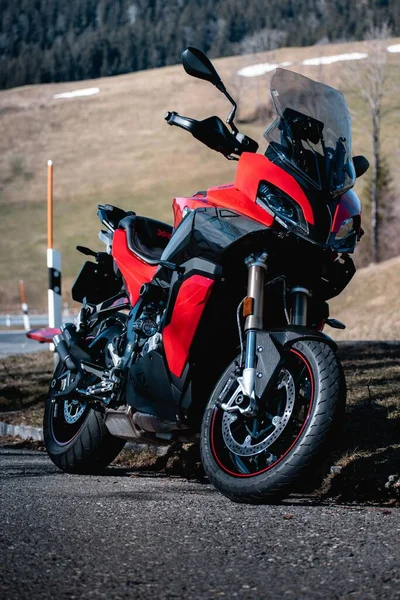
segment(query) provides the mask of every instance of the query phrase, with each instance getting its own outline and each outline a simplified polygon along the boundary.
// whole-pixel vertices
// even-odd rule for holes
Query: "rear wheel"
[[[265,503],[275,501],[289,494],[293,489],[323,455],[323,451],[343,412],[345,401],[345,387],[342,369],[332,349],[325,342],[301,341],[285,352],[278,377],[258,403],[259,407],[256,417],[245,416],[238,411],[226,412],[220,406],[220,397],[224,389],[224,404],[236,393],[236,403],[240,406],[244,400],[238,393],[238,386],[235,362],[230,365],[215,388],[204,415],[201,436],[201,452],[204,470],[216,488],[234,501],[252,503]],[[225,394],[227,384],[231,386]]]
[[[103,415],[89,407],[78,394],[56,399],[55,394],[60,388],[60,383],[68,376],[68,372],[59,364],[55,371],[49,392],[46,401],[44,417],[44,442],[50,458],[58,467],[64,471],[72,473],[98,473],[110,464],[123,448],[125,441],[115,437],[110,434],[104,423]]]

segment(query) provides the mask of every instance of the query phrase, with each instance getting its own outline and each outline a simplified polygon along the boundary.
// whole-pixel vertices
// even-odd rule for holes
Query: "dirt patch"
[[[347,344],[340,347],[340,357],[344,367],[348,390],[348,399],[345,421],[330,458],[326,466],[329,474],[324,477],[317,493],[321,499],[329,499],[338,502],[371,502],[400,503],[400,342],[391,344],[381,343]],[[52,372],[52,357],[44,353],[0,359],[0,420],[28,425],[41,426],[44,402]],[[139,451],[123,450],[113,464],[125,467],[134,474],[149,471],[195,478],[204,477],[197,444],[183,445],[175,444],[162,453],[156,454],[148,449]]]
[[[31,407],[36,407],[43,406],[53,371],[53,358],[52,353],[42,352],[32,354],[20,355],[4,358],[0,358],[0,418],[4,417],[4,412],[25,410]]]
[[[148,471],[157,472],[172,476],[183,476],[188,479],[194,479],[201,480],[205,478],[205,474],[201,463],[199,447],[198,444],[174,444],[166,448],[166,451],[156,455],[151,449],[144,449],[138,452],[131,450],[123,450],[113,464],[127,468],[133,471],[132,476]]]
[[[46,451],[44,444],[40,441],[29,439],[30,440],[25,440],[17,436],[2,436],[0,439],[0,447],[7,449],[28,449],[38,451]]]
[[[14,425],[19,424],[37,427],[42,427],[43,420],[44,404],[52,374],[54,366],[52,353],[39,352],[33,354],[12,356],[7,358],[0,358],[0,420]]]

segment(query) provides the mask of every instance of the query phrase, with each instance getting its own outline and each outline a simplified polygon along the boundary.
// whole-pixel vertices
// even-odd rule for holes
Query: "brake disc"
[[[232,427],[238,419],[243,417],[231,412],[225,412],[222,421],[222,431],[223,439],[228,449],[239,456],[252,456],[261,453],[275,442],[281,434],[287,425],[292,414],[295,402],[295,387],[292,375],[284,368],[278,389],[285,388],[286,392],[286,404],[282,416],[277,415],[273,417],[271,423],[274,428],[263,440],[253,445],[252,442],[253,438],[250,434],[246,436],[243,442],[237,441],[232,432]]]
[[[86,407],[86,403],[82,403],[75,399],[73,400],[64,400],[64,418],[67,423],[72,424],[76,422],[82,415]]]

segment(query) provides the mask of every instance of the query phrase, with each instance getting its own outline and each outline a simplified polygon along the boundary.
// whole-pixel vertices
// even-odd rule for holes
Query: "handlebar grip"
[[[192,132],[198,121],[190,118],[186,117],[180,115],[174,111],[168,111],[164,117],[168,124],[172,126],[174,125],[182,128],[188,131]]]
[[[167,122],[169,125],[173,125],[174,118],[177,114],[177,113],[173,111],[169,111],[165,114],[164,118]]]

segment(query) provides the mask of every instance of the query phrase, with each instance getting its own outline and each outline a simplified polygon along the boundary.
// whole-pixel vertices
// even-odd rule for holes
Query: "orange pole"
[[[47,220],[48,238],[48,242],[47,246],[49,250],[53,248],[53,164],[51,160],[48,160],[48,182],[47,205]]]
[[[26,304],[26,298],[25,291],[24,282],[22,279],[19,281],[20,293],[21,305],[24,304]]]

